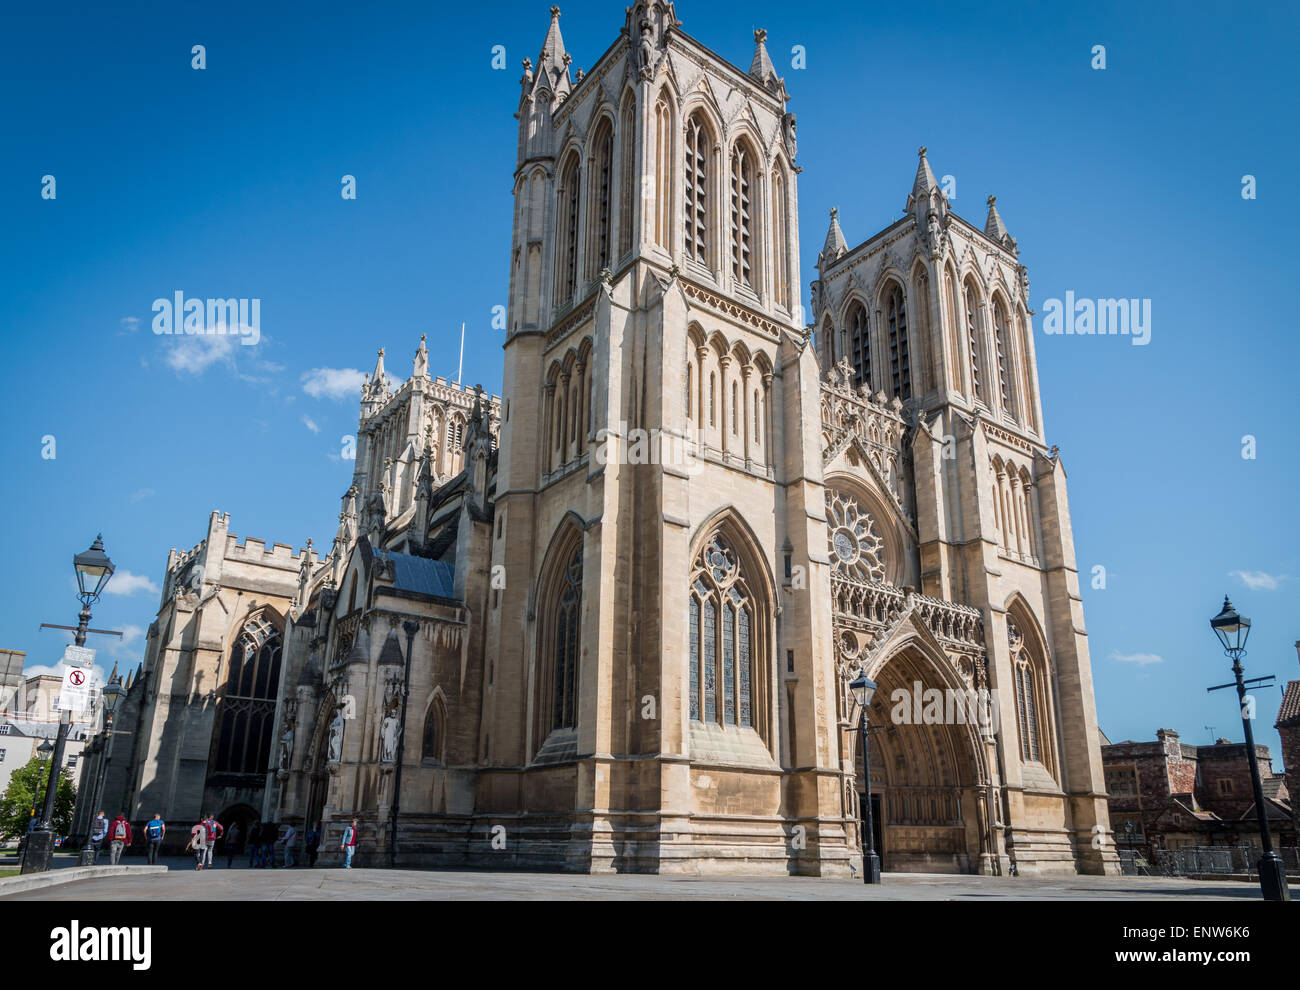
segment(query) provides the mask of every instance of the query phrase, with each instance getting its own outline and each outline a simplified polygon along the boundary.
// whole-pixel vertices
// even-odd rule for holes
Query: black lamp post
[[[26,843],[21,869],[22,873],[46,872],[49,868],[53,852],[53,815],[58,782],[61,776],[65,746],[70,724],[70,710],[63,709],[54,746],[41,817]],[[81,648],[85,644],[91,613],[91,606],[98,600],[114,571],[114,566],[104,551],[101,534],[97,536],[91,548],[73,557],[79,590],[78,597],[82,605],[75,634],[75,645]]]
[[[1265,900],[1290,901],[1290,895],[1283,863],[1273,848],[1253,737],[1252,722],[1246,700],[1246,685],[1241,659],[1246,653],[1245,647],[1251,624],[1249,619],[1238,614],[1226,595],[1223,608],[1210,622],[1211,628],[1219,639],[1227,655],[1233,660],[1234,682],[1208,689],[1212,690],[1235,686],[1239,698],[1256,811],[1263,849],[1258,865],[1262,893]]]
[[[864,770],[864,799],[865,831],[862,844],[864,884],[881,884],[880,860],[874,848],[874,828],[871,799],[868,709],[878,685],[862,672],[849,685],[860,711],[860,732],[862,743]]]
[[[108,739],[99,746],[103,754],[99,760],[89,813],[92,825],[88,825],[85,842],[80,852],[79,865],[89,866],[94,864],[95,852],[90,837],[93,827],[93,816],[98,808],[112,751],[114,738],[113,725],[115,713],[126,692],[119,680],[115,679],[107,683],[102,690],[104,718],[104,732]]]

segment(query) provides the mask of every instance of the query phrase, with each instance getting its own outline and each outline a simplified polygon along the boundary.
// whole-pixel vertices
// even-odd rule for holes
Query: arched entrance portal
[[[897,650],[885,660],[869,664],[868,675],[879,684],[870,711],[871,794],[877,850],[885,871],[974,873],[987,871],[987,853],[986,776],[980,730],[978,696],[944,660],[937,662],[913,644]],[[859,822],[864,820],[863,768],[861,743],[855,739],[855,769]]]

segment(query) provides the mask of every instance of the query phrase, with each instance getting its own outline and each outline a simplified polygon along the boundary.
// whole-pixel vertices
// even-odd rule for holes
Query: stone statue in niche
[[[279,770],[288,771],[290,768],[294,739],[294,728],[291,724],[286,726],[280,740],[280,747],[278,763]]]
[[[336,710],[334,718],[330,725],[327,755],[327,762],[334,763],[340,762],[344,730],[343,708],[339,706]]]
[[[390,709],[385,715],[381,723],[380,742],[380,762],[390,764],[395,763],[397,743],[399,732],[399,719],[396,710]]]

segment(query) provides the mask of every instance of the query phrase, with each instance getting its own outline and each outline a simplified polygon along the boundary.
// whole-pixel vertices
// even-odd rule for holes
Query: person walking
[[[161,815],[156,813],[150,821],[145,826],[145,836],[147,840],[147,862],[151,865],[156,865],[160,847],[165,835],[166,827]]]
[[[213,863],[213,857],[216,844],[222,837],[224,833],[224,828],[210,812],[204,822],[206,830],[205,866],[211,867]]]
[[[286,830],[280,841],[283,843],[284,850],[283,855],[283,867],[288,868],[294,866],[294,860],[298,838],[298,833],[296,827],[291,823],[287,825]]]
[[[246,842],[246,849],[249,859],[249,868],[254,869],[258,867],[258,860],[261,829],[262,826],[260,821],[255,821],[250,826]]]
[[[351,869],[352,860],[355,852],[357,841],[358,820],[354,818],[344,830],[340,847],[345,856],[344,869]]]
[[[92,850],[92,865],[96,864],[98,855],[109,830],[109,823],[102,809],[92,823],[90,833],[90,843]]]
[[[278,836],[278,826],[273,822],[263,822],[260,844],[260,854],[262,866],[266,868],[273,868],[275,864],[275,846]]]
[[[196,857],[196,872],[203,869],[206,851],[206,842],[207,830],[205,821],[199,821],[191,830],[191,839],[186,848],[193,851]]]
[[[235,821],[225,838],[225,850],[227,858],[227,865],[228,869],[233,867],[233,860],[239,850],[242,834],[239,824]]]
[[[118,814],[110,827],[110,857],[112,865],[117,865],[123,850],[131,841],[131,831],[130,826],[124,815]]]
[[[308,859],[309,867],[314,868],[317,859],[320,840],[320,831],[318,827],[312,827],[307,831],[305,839],[305,847]]]

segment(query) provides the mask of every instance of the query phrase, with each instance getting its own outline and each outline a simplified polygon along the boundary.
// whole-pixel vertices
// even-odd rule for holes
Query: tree
[[[49,774],[49,763],[34,755],[25,766],[14,771],[4,794],[0,796],[0,840],[21,837],[27,833],[34,808],[38,818],[44,801],[46,784]],[[63,767],[56,794],[53,816],[53,827],[56,835],[65,835],[71,826],[76,794],[70,769]]]

